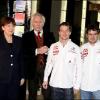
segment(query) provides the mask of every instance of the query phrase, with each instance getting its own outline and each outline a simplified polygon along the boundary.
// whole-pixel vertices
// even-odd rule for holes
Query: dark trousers
[[[65,89],[61,88],[57,88],[51,87],[51,100],[74,100],[73,88],[69,88]]]
[[[37,96],[37,94],[38,86],[37,81],[33,80],[28,80],[28,85],[29,97],[28,96],[29,100],[36,100]]]
[[[2,83],[0,83],[0,100],[18,100],[19,92],[19,84],[18,84],[14,82],[15,83],[12,82],[8,84]]]
[[[44,100],[51,100],[50,97],[50,90],[49,86],[47,90],[43,89],[42,86],[44,73],[44,66],[40,66],[42,67],[37,67],[37,71],[35,76],[34,79],[28,79],[28,86],[29,96],[29,100],[36,100],[37,96],[37,92],[40,87],[42,88],[42,89],[42,92]]]
[[[38,83],[34,80],[28,80],[28,86],[29,96],[29,100],[36,100],[37,96],[37,91],[39,88]],[[45,100],[51,100],[50,97],[51,97],[50,94],[50,88],[49,86],[47,90],[46,90],[42,88],[42,92],[44,99]]]
[[[26,100],[26,81],[21,87],[20,85],[19,95],[19,99],[17,100]]]

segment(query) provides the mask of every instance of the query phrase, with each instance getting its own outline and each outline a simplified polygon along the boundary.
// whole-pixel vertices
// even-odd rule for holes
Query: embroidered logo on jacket
[[[83,49],[83,51],[81,53],[81,57],[83,60],[85,56],[86,57],[88,54],[88,49]]]
[[[57,55],[59,52],[58,46],[54,46],[53,49],[53,55]]]

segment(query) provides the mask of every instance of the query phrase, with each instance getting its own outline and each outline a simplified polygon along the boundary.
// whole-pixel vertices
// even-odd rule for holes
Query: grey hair
[[[33,20],[35,16],[38,16],[42,18],[43,22],[44,25],[45,23],[45,19],[44,15],[41,15],[43,14],[36,12],[38,13],[33,14],[32,19]]]

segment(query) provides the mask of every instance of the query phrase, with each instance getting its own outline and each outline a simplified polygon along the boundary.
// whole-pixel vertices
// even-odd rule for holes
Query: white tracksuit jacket
[[[80,85],[81,75],[81,61],[80,48],[70,40],[69,40],[65,46],[63,47],[60,41],[57,42],[51,45],[48,56],[45,70],[44,75],[44,81],[47,81],[50,74],[51,72],[50,82],[50,86],[54,87],[63,88],[70,88],[75,87],[73,88],[79,89]]]
[[[85,43],[87,44],[82,45],[81,50],[81,52],[82,62],[83,60],[82,65],[82,75],[81,88],[82,90],[89,91],[93,92],[94,91],[100,90],[100,41],[97,41],[94,46],[90,45],[90,43]]]

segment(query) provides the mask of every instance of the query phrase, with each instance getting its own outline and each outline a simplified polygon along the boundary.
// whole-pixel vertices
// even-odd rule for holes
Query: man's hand
[[[48,52],[48,47],[47,46],[43,46],[39,48],[38,47],[37,52],[39,54],[44,54]]]
[[[44,81],[42,85],[44,89],[47,89],[48,87],[48,82],[46,81]]]
[[[79,89],[74,89],[74,94],[76,95],[79,91]]]

